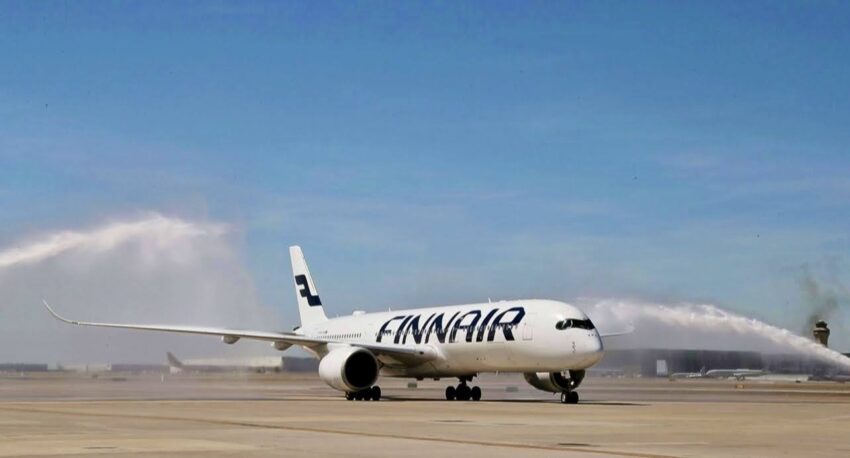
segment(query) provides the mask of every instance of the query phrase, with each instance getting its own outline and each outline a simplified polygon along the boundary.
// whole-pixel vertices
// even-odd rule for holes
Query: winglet
[[[51,315],[55,318],[61,321],[72,324],[79,324],[79,322],[67,319],[61,316],[54,311],[50,306],[47,301],[43,299],[42,301],[45,306]]]

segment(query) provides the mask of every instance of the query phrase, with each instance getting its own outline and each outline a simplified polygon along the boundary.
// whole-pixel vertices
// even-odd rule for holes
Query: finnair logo
[[[400,315],[392,318],[385,322],[379,330],[376,341],[381,342],[384,337],[394,336],[393,343],[406,343],[409,336],[415,343],[429,343],[433,334],[440,343],[453,343],[461,340],[467,342],[483,342],[486,336],[486,341],[491,342],[495,340],[497,331],[501,332],[507,342],[516,340],[513,333],[525,315],[524,307],[518,306],[501,311],[497,307],[483,314],[481,310],[472,310],[464,313],[456,312],[447,319],[447,313],[432,314],[422,321],[423,315]]]
[[[321,301],[318,295],[314,295],[311,290],[307,279],[306,275],[300,274],[295,276],[295,282],[297,286],[298,284],[298,289],[300,296],[306,298],[309,306],[322,306]]]

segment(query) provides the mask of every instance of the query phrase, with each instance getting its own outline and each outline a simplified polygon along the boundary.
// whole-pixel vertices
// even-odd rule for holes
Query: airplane
[[[768,372],[762,370],[750,369],[719,369],[705,370],[708,368],[704,367],[697,373],[685,372],[671,374],[669,378],[674,379],[687,378],[685,379],[696,378],[734,378],[739,381],[744,380],[748,377],[756,377],[766,375]]]
[[[268,341],[276,349],[282,351],[294,345],[300,346],[319,359],[318,376],[329,386],[344,393],[347,400],[381,400],[381,389],[375,383],[380,376],[422,379],[458,378],[459,384],[445,388],[446,400],[481,400],[481,387],[468,385],[479,373],[506,372],[522,373],[527,383],[540,390],[558,394],[563,404],[576,404],[579,400],[577,390],[587,370],[603,358],[603,338],[633,332],[600,333],[585,313],[573,305],[553,300],[530,299],[423,308],[373,313],[358,311],[349,316],[328,319],[300,246],[291,246],[290,253],[294,282],[301,325],[290,332],[243,330],[195,326],[106,323],[71,320],[58,315],[45,300],[44,305],[56,319],[74,325],[219,336],[224,343],[233,344],[242,339]]]
[[[769,372],[763,370],[751,369],[713,369],[708,371],[703,375],[707,378],[729,378],[733,377],[737,380],[741,381],[746,379],[748,377],[756,377],[765,375]]]
[[[705,378],[707,371],[704,365],[699,372],[683,372],[673,373],[668,377],[671,379],[680,379],[685,378],[683,379],[698,378]]]
[[[279,357],[259,357],[235,359],[223,359],[219,358],[188,360],[182,361],[169,351],[166,354],[170,372],[175,373],[184,372],[280,372],[283,368],[283,358]]]

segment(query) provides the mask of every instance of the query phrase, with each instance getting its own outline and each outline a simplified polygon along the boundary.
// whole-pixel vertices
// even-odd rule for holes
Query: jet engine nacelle
[[[355,347],[344,347],[332,350],[320,360],[318,372],[321,379],[334,389],[347,392],[355,392],[372,386],[377,379],[380,365],[374,355],[366,349]]]
[[[527,383],[540,390],[556,393],[566,392],[578,388],[582,381],[585,375],[585,370],[569,370],[569,378],[565,377],[562,372],[555,372],[549,373],[545,372],[529,373],[524,373],[523,375]]]

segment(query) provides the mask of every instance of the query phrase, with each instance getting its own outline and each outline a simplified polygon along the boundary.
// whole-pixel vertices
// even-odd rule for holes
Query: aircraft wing
[[[421,363],[436,358],[437,354],[432,347],[426,345],[406,346],[390,344],[347,342],[340,342],[332,340],[310,337],[288,332],[273,332],[231,329],[210,327],[163,325],[129,324],[91,322],[72,320],[62,317],[51,308],[47,301],[42,301],[52,316],[58,320],[74,325],[126,329],[220,336],[226,343],[233,343],[242,338],[309,347],[317,347],[330,344],[350,345],[364,348],[369,350],[377,356],[387,356],[396,361],[414,363]]]

